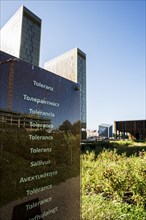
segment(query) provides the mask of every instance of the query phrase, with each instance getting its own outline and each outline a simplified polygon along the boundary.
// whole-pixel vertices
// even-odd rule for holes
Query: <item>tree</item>
[[[59,126],[59,130],[61,131],[65,131],[67,133],[69,131],[71,131],[72,125],[68,120],[65,120],[62,125]]]

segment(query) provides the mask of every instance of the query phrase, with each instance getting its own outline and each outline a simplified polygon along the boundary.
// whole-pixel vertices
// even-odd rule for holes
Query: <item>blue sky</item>
[[[145,13],[146,5],[145,1],[100,1],[12,1],[1,1],[1,18],[0,29],[17,10],[23,4],[42,19],[41,51],[40,58],[40,65],[43,66],[43,63],[75,47],[79,48],[86,53],[87,59],[87,127],[91,129],[97,129],[99,124],[104,123],[114,124],[114,120],[131,120],[146,119],[146,87],[146,68],[145,63],[146,39],[146,17]]]

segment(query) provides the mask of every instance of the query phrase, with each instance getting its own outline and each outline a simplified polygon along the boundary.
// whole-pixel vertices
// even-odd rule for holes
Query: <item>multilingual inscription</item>
[[[33,80],[33,85],[47,90],[54,91],[54,88],[51,86],[46,85],[41,83],[42,82],[38,82],[35,80]]]
[[[35,167],[40,166],[47,165],[51,164],[51,161],[50,160],[44,161],[40,160],[38,161],[33,161],[30,163],[30,167]]]
[[[53,171],[51,172],[45,172],[45,173],[33,176],[25,177],[21,177],[19,183],[23,183],[28,182],[35,180],[36,180],[48,177],[52,177],[58,174],[58,171]]]
[[[56,207],[52,208],[54,209],[49,209],[42,214],[41,215],[37,215],[33,218],[29,218],[29,220],[36,220],[44,218],[49,215],[51,214],[55,214],[56,213],[58,208]]]
[[[54,101],[49,101],[44,99],[40,99],[35,97],[29,96],[25,94],[23,94],[23,96],[24,100],[37,103],[38,104],[43,104],[52,106],[57,107],[59,107],[59,103],[53,102]]]
[[[43,136],[33,135],[29,135],[30,140],[53,140],[53,136]]]
[[[52,131],[54,126],[53,124],[41,123],[33,121],[29,121],[30,128],[35,128],[36,130],[43,129],[47,130],[48,135],[28,134],[30,142],[39,141],[53,141],[54,137],[51,134]],[[28,182],[37,181],[41,179],[55,177],[58,173],[57,169],[52,171],[42,173],[30,176],[21,177],[19,181],[19,184],[25,184]],[[44,98],[41,99],[36,97],[30,96],[26,94],[23,94],[23,97],[24,101],[27,101],[31,103],[41,104],[42,105],[47,105],[59,108],[60,104],[56,102],[48,100]],[[44,186],[26,190],[26,195],[28,196],[41,192],[52,189],[54,185],[51,184]],[[41,147],[30,147],[30,154],[42,154],[40,153],[48,154],[52,152],[52,148],[48,147],[43,147],[39,146]],[[30,108],[28,109],[30,114],[35,115],[46,117],[55,117],[55,115],[53,112],[49,112],[43,111],[36,109]],[[51,164],[51,160],[34,160],[30,162],[30,168],[36,168],[42,166],[50,165]],[[55,207],[47,210],[40,215],[35,215],[33,218],[29,218],[29,220],[34,220],[41,219],[51,214],[55,214],[56,211],[57,213],[57,207]],[[48,198],[42,200],[35,203],[29,204],[26,205],[26,210],[29,210],[34,208],[35,207],[43,205],[43,204],[51,202],[53,198],[52,197],[48,197]],[[43,89],[49,90],[53,93],[54,89],[52,86],[48,86],[39,82],[35,80],[33,80],[33,84],[35,87],[39,87]]]
[[[47,117],[55,117],[55,114],[52,112],[45,112],[40,110],[34,109],[29,108],[29,113],[33,115],[37,115]]]
[[[31,195],[34,194],[45,191],[51,189],[52,189],[53,186],[51,185],[45,185],[47,186],[43,186],[38,188],[34,188],[31,190],[27,190],[26,192],[28,197],[29,196]]]
[[[39,128],[47,129],[51,128],[49,129],[53,129],[54,126],[51,124],[43,124],[36,122],[31,122],[30,120],[29,124],[30,122],[30,127],[32,128],[36,128],[40,129]]]
[[[49,198],[46,198],[40,201],[31,203],[26,205],[26,210],[29,210],[37,207],[43,205],[52,201],[52,197],[47,197]]]

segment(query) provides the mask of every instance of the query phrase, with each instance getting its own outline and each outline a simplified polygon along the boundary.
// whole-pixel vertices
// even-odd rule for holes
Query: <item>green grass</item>
[[[126,153],[117,154],[117,149],[113,150],[107,149],[103,149],[98,155],[95,151],[87,152],[82,155],[82,220],[96,219],[99,220],[145,220],[146,218],[146,152],[143,151],[139,153],[138,157],[136,153],[130,156],[126,156]],[[123,147],[121,142],[117,144]],[[133,143],[133,148],[136,143]]]
[[[143,208],[139,207],[136,207],[132,205],[127,204],[123,204],[114,200],[107,200],[100,195],[83,195],[82,200],[82,208],[83,206],[82,215],[82,220],[126,220],[144,220],[146,219],[146,215]]]
[[[82,152],[85,153],[87,152],[85,151],[90,151],[88,152],[94,151],[96,155],[97,155],[103,151],[103,149],[108,149],[112,150],[116,149],[118,154],[122,154],[124,153],[127,155],[125,156],[130,156],[134,154],[139,155],[139,152],[144,150],[145,152],[146,150],[146,142],[140,142],[124,140],[125,141],[120,140],[118,141],[99,141],[92,143],[87,143],[82,146]]]

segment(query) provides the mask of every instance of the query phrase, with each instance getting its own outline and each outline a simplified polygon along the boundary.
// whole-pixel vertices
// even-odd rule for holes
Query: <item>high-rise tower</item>
[[[82,138],[83,139],[87,138],[86,137],[86,54],[83,52],[78,48],[75,48],[71,50],[49,61],[44,64],[44,68],[47,70],[52,72],[63,77],[78,83],[80,84],[80,97],[81,109],[80,107],[81,118]]]
[[[19,9],[10,19],[2,28],[0,31],[1,39],[0,48],[1,50],[14,56],[20,58],[33,64],[39,66],[40,47],[41,31],[41,19],[25,7],[21,6]]]

